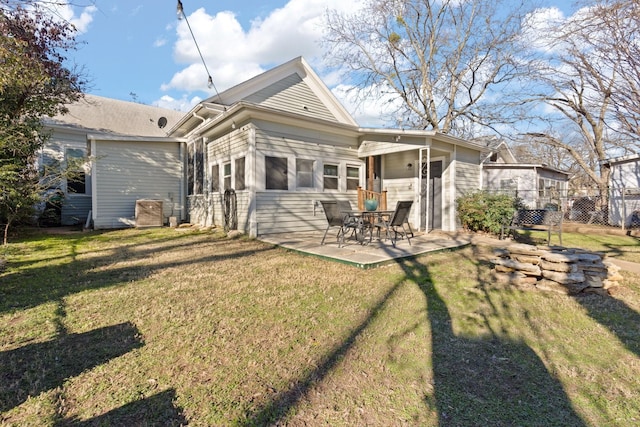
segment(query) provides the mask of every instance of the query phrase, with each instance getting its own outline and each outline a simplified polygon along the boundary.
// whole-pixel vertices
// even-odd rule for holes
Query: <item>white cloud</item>
[[[167,41],[164,37],[160,37],[156,39],[153,44],[154,47],[160,47],[164,46],[167,42]]]
[[[554,44],[558,42],[556,36],[558,26],[567,21],[567,19],[561,10],[555,7],[543,8],[537,9],[532,13],[525,17],[523,24],[523,32],[522,37],[525,46],[544,52],[551,52],[554,48]]]
[[[50,10],[53,16],[70,23],[75,27],[77,32],[81,34],[87,32],[90,25],[94,18],[94,14],[98,11],[97,7],[92,5],[82,8],[79,17],[76,13],[73,7],[67,2],[63,2],[61,1],[54,4],[48,3],[43,4],[44,10]]]
[[[248,29],[244,29],[232,11],[223,11],[211,16],[203,7],[191,13],[187,18],[217,89],[222,91],[260,73],[273,66],[278,65],[298,56],[303,56],[315,67],[320,64],[323,51],[319,43],[323,34],[323,21],[327,8],[334,8],[342,10],[352,10],[362,3],[357,0],[290,0],[284,7],[274,10],[265,17],[253,19]],[[169,82],[162,85],[163,90],[193,91],[202,90],[206,85],[207,76],[199,54],[186,22],[184,19],[177,24],[177,40],[174,45],[174,59],[179,63],[187,64],[185,68],[174,75]]]
[[[153,105],[158,107],[180,111],[186,112],[202,101],[202,98],[196,96],[189,99],[186,95],[179,99],[175,99],[168,95],[164,95],[158,100],[152,103]]]

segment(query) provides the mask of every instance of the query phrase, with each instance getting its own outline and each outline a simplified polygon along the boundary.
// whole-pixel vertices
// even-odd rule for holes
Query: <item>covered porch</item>
[[[409,221],[414,230],[430,232],[434,230],[456,231],[455,199],[456,195],[456,160],[458,160],[458,148],[456,144],[461,144],[465,141],[428,131],[369,130],[361,138],[358,154],[366,166],[365,171],[364,190],[378,192],[383,195],[389,209],[393,209],[399,200],[412,200],[414,203]],[[479,165],[479,160],[474,161]],[[479,159],[479,153],[475,157]]]

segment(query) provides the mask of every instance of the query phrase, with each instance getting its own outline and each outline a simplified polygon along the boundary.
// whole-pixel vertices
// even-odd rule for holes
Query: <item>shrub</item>
[[[488,232],[496,234],[500,233],[502,224],[509,221],[515,211],[523,206],[522,200],[518,198],[503,194],[494,194],[484,191],[477,191],[457,198],[457,212],[463,228],[475,232],[479,231]]]

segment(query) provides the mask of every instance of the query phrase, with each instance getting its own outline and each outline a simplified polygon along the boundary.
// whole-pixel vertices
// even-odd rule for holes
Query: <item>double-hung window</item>
[[[311,188],[315,187],[314,182],[314,161],[306,159],[296,159],[296,188]]]
[[[231,189],[231,163],[225,163],[223,166],[223,180],[224,190],[228,190]]]
[[[347,191],[354,191],[358,189],[359,183],[360,168],[356,166],[347,166],[347,175],[346,179],[347,185]]]
[[[66,150],[67,172],[67,193],[72,194],[87,194],[87,175],[84,168],[85,158],[84,150],[80,149],[70,149],[72,148]]]
[[[245,182],[245,157],[235,159],[235,190],[245,190],[246,187]]]
[[[288,190],[288,158],[265,156],[265,188],[269,190]]]
[[[325,162],[323,170],[323,182],[324,190],[338,190],[338,171],[339,169],[337,164],[326,164]]]
[[[218,164],[215,164],[211,166],[211,192],[220,192],[220,168]]]

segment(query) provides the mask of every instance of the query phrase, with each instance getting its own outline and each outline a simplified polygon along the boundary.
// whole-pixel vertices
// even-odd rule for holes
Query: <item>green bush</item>
[[[516,209],[523,207],[522,200],[505,194],[492,194],[485,191],[478,191],[457,198],[457,209],[459,218],[463,227],[468,230],[476,232],[479,231],[492,233],[496,234],[500,233],[502,224],[510,221]]]

